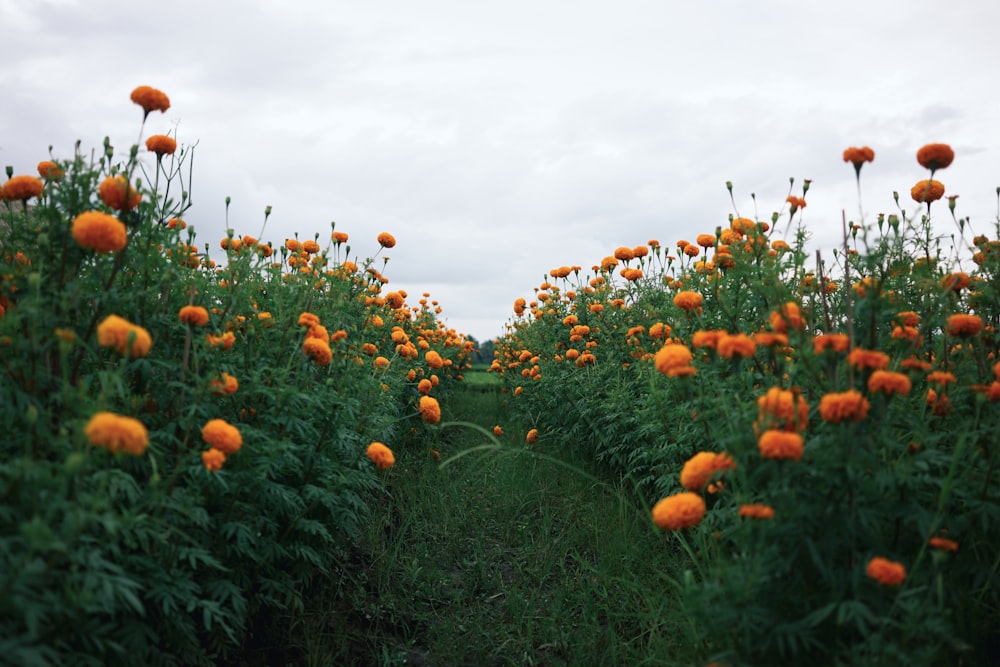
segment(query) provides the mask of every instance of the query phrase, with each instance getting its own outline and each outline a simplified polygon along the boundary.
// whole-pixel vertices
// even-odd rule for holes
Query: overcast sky
[[[928,0],[808,2],[787,0],[473,1],[201,0],[0,0],[0,163],[30,174],[52,144],[56,157],[70,158],[75,140],[98,149],[106,134],[122,155],[135,140],[142,112],[128,100],[135,86],[152,85],[171,96],[170,111],[150,116],[145,134],[175,132],[181,144],[195,144],[193,207],[185,217],[214,248],[225,234],[224,198],[231,195],[230,221],[239,234],[257,234],[267,204],[274,207],[264,238],[278,244],[290,236],[329,238],[331,220],[350,235],[354,255],[374,254],[378,232],[390,231],[399,241],[385,272],[393,289],[406,289],[413,304],[425,290],[441,302],[447,324],[482,341],[502,333],[515,297],[529,296],[548,270],[565,264],[589,267],[621,245],[634,246],[655,238],[666,244],[714,230],[733,211],[724,183],[732,180],[740,213],[752,215],[754,192],[762,220],[783,205],[789,178],[814,180],[803,219],[821,250],[836,245],[842,208],[858,219],[853,169],[841,161],[844,147],[869,145],[877,154],[862,176],[867,219],[894,210],[890,193],[897,189],[911,211],[908,190],[927,173],[915,163],[915,150],[927,142],[948,142],[956,149],[956,162],[939,176],[977,232],[992,232],[997,213],[995,188],[1000,184],[1000,92],[998,86],[1000,4],[989,0],[934,2]]]

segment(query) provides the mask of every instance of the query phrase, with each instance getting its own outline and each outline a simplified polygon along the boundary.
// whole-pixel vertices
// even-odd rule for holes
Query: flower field
[[[519,522],[520,479],[538,480],[536,462],[554,457],[582,463],[639,512],[646,539],[629,534],[628,513],[582,514],[562,520],[600,533],[613,520],[632,544],[632,555],[560,554],[553,541],[533,566],[546,575],[533,583],[498,566],[498,579],[526,588],[596,586],[606,608],[592,609],[592,601],[566,598],[587,609],[597,665],[645,655],[654,665],[986,665],[1000,651],[997,432],[1000,431],[1000,212],[989,230],[973,231],[939,178],[956,157],[946,144],[929,144],[916,151],[917,180],[895,211],[843,223],[843,245],[826,256],[808,251],[808,180],[766,221],[734,216],[712,231],[616,249],[596,264],[553,268],[529,298],[518,299],[489,371],[503,389],[502,413],[468,410],[492,445],[531,463],[496,477],[493,497],[478,481],[447,497],[458,440],[443,440],[443,419],[487,384],[463,388],[475,345],[439,320],[438,302],[392,289],[381,253],[396,244],[390,232],[359,242],[342,229],[325,238],[265,240],[270,209],[250,227],[234,222],[223,239],[200,240],[186,222],[193,150],[150,130],[171,105],[164,92],[141,85],[132,92],[141,139],[123,162],[107,140],[99,153],[45,159],[37,173],[10,170],[0,190],[0,655],[18,665],[151,665],[273,664],[277,648],[299,640],[318,607],[328,614],[321,625],[353,628],[358,617],[383,619],[393,596],[443,596],[437,582],[409,587],[385,582],[374,600],[359,601],[358,582],[385,570],[403,576],[416,557],[401,547],[370,557],[388,529],[426,520],[426,537],[454,506],[487,497],[500,508],[495,521]],[[544,627],[557,635],[497,664],[580,664],[571,642],[584,644],[583,620]],[[487,624],[511,624],[513,594],[483,578]],[[329,647],[302,664],[407,664]],[[865,169],[876,153],[856,147],[842,154],[861,191]],[[453,530],[456,553],[477,552],[464,515]],[[411,628],[393,629],[415,647],[427,639]],[[385,646],[380,624],[372,622],[365,641]]]

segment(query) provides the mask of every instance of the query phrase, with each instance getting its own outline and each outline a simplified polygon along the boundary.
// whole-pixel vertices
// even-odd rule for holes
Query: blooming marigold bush
[[[502,375],[524,420],[599,464],[616,478],[628,477],[646,498],[659,498],[652,519],[686,549],[663,549],[664,564],[686,559],[689,580],[675,585],[697,655],[690,664],[805,664],[819,659],[824,664],[954,664],[984,661],[1000,621],[1000,595],[995,571],[1000,552],[990,533],[1000,528],[1000,487],[992,483],[1000,452],[993,444],[1000,419],[1000,335],[1000,225],[952,247],[951,234],[971,229],[950,197],[945,220],[930,203],[944,197],[944,185],[927,179],[910,188],[911,207],[851,221],[838,248],[805,249],[812,233],[799,216],[810,182],[777,203],[770,220],[721,221],[705,230],[689,229],[685,239],[656,246],[636,264],[644,276],[632,282],[613,269],[614,257],[596,258],[591,271],[564,277],[564,290],[538,307],[523,299],[496,350],[493,371]],[[875,150],[866,147],[845,149],[842,158],[860,184],[863,166],[874,163]],[[933,172],[950,164],[948,149],[921,148],[917,163]],[[584,368],[564,361],[593,341],[599,354]],[[726,450],[734,467],[715,472],[711,450]],[[963,547],[951,552],[929,541],[944,534]],[[567,317],[580,332],[574,341],[567,336]]]
[[[364,456],[370,442],[397,442],[396,459],[425,453],[403,437],[419,420],[412,408],[417,391],[405,371],[430,379],[442,401],[468,365],[475,344],[439,320],[435,308],[408,304],[402,289],[388,302],[372,257],[351,262],[326,255],[314,240],[300,244],[294,261],[275,261],[271,244],[229,228],[220,266],[182,220],[191,204],[180,177],[192,152],[153,134],[142,152],[143,136],[120,164],[109,146],[95,163],[88,149],[38,165],[39,178],[8,180],[0,206],[0,328],[4,367],[0,406],[0,651],[16,664],[108,664],[207,665],[239,663],[257,647],[294,644],[306,609],[350,606],[338,574],[351,571],[366,523],[384,480]],[[131,97],[144,111],[140,132],[155,132],[171,102],[162,91],[139,86]],[[414,347],[404,364],[388,329],[372,325],[382,319],[399,328]],[[370,345],[393,363],[375,376],[361,346]],[[434,371],[415,350],[435,351],[442,362]],[[260,220],[230,223],[260,229]]]

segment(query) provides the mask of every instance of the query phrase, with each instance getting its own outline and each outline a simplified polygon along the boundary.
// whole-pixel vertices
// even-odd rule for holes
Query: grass
[[[453,416],[488,428],[501,423],[507,432],[497,444],[475,428],[445,428],[439,446],[445,466],[421,452],[406,452],[392,470],[387,500],[379,509],[363,544],[358,571],[350,574],[354,603],[351,623],[329,631],[323,641],[313,640],[310,663],[321,664],[349,661],[356,664],[495,665],[682,664],[684,628],[670,626],[678,617],[669,593],[670,553],[661,534],[653,529],[645,511],[629,494],[592,478],[577,461],[554,462],[547,457],[559,458],[559,442],[540,442],[532,452],[524,448],[523,430],[509,421],[502,394],[477,391],[474,386],[457,392],[450,400]],[[482,448],[448,463],[447,458],[474,448]]]

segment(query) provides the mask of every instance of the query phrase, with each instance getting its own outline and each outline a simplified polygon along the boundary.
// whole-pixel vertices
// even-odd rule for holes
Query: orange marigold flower
[[[911,189],[911,198],[918,203],[929,203],[938,200],[944,195],[945,187],[941,182],[934,180],[920,180]]]
[[[911,370],[925,371],[930,369],[932,365],[931,363],[920,359],[915,356],[911,356],[901,362],[900,365],[904,368]]]
[[[919,335],[919,331],[916,327],[903,325],[904,326],[895,326],[891,333],[891,338],[898,340],[906,340],[918,345],[921,338]]]
[[[201,456],[204,467],[209,471],[214,473],[221,469],[226,461],[226,457],[225,453],[215,448],[211,448],[202,452]]]
[[[125,225],[115,217],[99,211],[90,211],[79,214],[73,221],[71,232],[74,239],[81,246],[102,253],[120,252],[127,245],[127,231]]]
[[[97,336],[98,344],[104,347],[111,347],[120,354],[135,357],[143,357],[147,355],[152,345],[152,340],[147,330],[116,315],[109,315],[97,326]]]
[[[958,542],[947,538],[939,537],[933,537],[928,540],[929,546],[936,549],[953,552],[957,551],[959,546]]]
[[[347,242],[349,238],[349,234],[342,232],[336,232],[336,231],[331,234],[331,239],[334,243],[338,244],[342,244]]]
[[[728,333],[723,330],[700,330],[693,333],[691,344],[693,348],[703,348],[716,349],[718,343],[721,337]]]
[[[744,334],[725,334],[719,338],[717,346],[717,351],[720,357],[727,358],[731,358],[735,356],[746,358],[754,357],[756,346],[754,339]]]
[[[53,161],[46,160],[38,163],[37,170],[40,176],[47,181],[61,181],[65,174],[63,170]]]
[[[801,394],[794,391],[771,387],[765,394],[758,397],[758,415],[757,426],[766,429],[775,429],[789,431],[804,431],[808,424],[809,405]]]
[[[686,256],[693,257],[698,256],[701,252],[700,248],[696,245],[690,244],[683,248],[683,252]]]
[[[946,330],[949,335],[963,337],[969,337],[977,335],[983,329],[983,322],[981,318],[975,315],[958,313],[948,317],[946,326]]]
[[[307,311],[301,313],[297,322],[299,326],[312,327],[320,324],[320,320],[318,316]]]
[[[538,429],[530,429],[526,435],[526,442],[529,444],[533,444],[538,441],[539,433]]]
[[[948,144],[938,143],[924,145],[917,151],[917,160],[920,165],[932,171],[940,169],[947,168],[952,162],[954,158],[954,151]]]
[[[683,310],[689,312],[702,307],[703,301],[703,297],[700,293],[692,291],[680,291],[674,296],[673,301],[674,305]]]
[[[425,360],[428,366],[433,369],[440,369],[444,364],[444,360],[438,352],[434,350],[428,350],[425,354]]]
[[[634,258],[634,252],[631,248],[625,247],[618,247],[614,252],[614,257],[619,260],[626,261],[630,260]]]
[[[695,371],[690,365],[693,360],[693,354],[687,346],[681,344],[669,343],[661,348],[656,354],[654,358],[654,365],[658,371],[670,377],[681,376],[691,374]]]
[[[670,326],[661,322],[657,322],[649,327],[648,333],[651,338],[657,340],[663,339],[671,335],[672,331]]]
[[[498,437],[504,436],[503,435],[503,430],[501,426],[497,425],[495,425],[492,430],[493,434]]]
[[[843,161],[852,163],[858,175],[862,166],[866,162],[872,162],[874,159],[874,151],[869,147],[866,146],[862,147],[851,147],[843,151]]]
[[[679,530],[693,527],[700,523],[706,512],[705,502],[701,495],[691,492],[682,492],[664,498],[657,502],[652,509],[652,518],[655,524],[662,530]]]
[[[902,311],[897,314],[898,321],[904,326],[915,327],[919,325],[920,321],[920,317],[915,311]]]
[[[696,239],[697,245],[706,248],[711,248],[715,246],[717,240],[715,235],[711,234],[699,234]]]
[[[756,519],[773,519],[774,515],[774,510],[772,506],[764,504],[744,504],[739,506],[738,512],[740,517],[744,517]]]
[[[176,140],[166,135],[153,135],[146,139],[146,149],[156,154],[159,159],[164,155],[171,155],[176,151],[177,145]]]
[[[224,371],[220,377],[210,380],[209,385],[211,393],[217,396],[228,395],[232,395],[238,391],[239,384],[237,378]]]
[[[769,317],[772,330],[778,333],[783,333],[787,334],[790,329],[802,330],[805,326],[805,322],[802,316],[801,311],[797,303],[793,302],[787,302],[777,310],[770,312]]]
[[[366,455],[376,466],[380,470],[386,470],[393,466],[395,462],[395,458],[391,449],[381,442],[372,442],[366,450]]]
[[[439,403],[435,398],[428,396],[421,396],[419,400],[419,409],[422,419],[429,424],[437,424],[441,419],[441,409]]]
[[[870,407],[870,403],[865,397],[855,390],[839,393],[829,393],[822,397],[819,408],[821,418],[830,423],[838,423],[846,421],[856,422],[865,419]]]
[[[234,454],[239,451],[243,443],[240,431],[234,426],[222,419],[215,418],[205,423],[201,430],[202,439],[212,447],[228,455]]]
[[[326,339],[308,336],[304,339],[302,348],[304,353],[308,356],[312,358],[317,365],[324,366],[329,365],[332,360],[332,351]]]
[[[870,376],[867,384],[870,392],[882,392],[888,395],[898,394],[901,395],[906,395],[910,392],[912,385],[908,376],[904,374],[900,373],[882,370],[876,370]]]
[[[719,470],[735,469],[736,465],[731,456],[725,453],[705,452],[698,452],[685,463],[680,474],[680,483],[686,490],[700,493]]]
[[[886,354],[881,352],[859,348],[856,348],[847,355],[847,362],[859,369],[884,369],[888,367],[891,358]]]
[[[868,563],[866,567],[866,573],[868,577],[873,579],[882,585],[892,587],[900,585],[906,579],[906,569],[902,564],[882,557],[873,557]]]
[[[805,199],[800,197],[790,195],[786,198],[786,202],[790,204],[790,211],[793,215],[798,209],[805,208],[807,205]]]
[[[224,350],[228,350],[232,348],[235,342],[235,333],[228,331],[222,335],[218,336],[210,334],[206,334],[206,342],[209,346],[219,348],[221,347]]]
[[[758,449],[764,458],[799,461],[804,450],[804,439],[799,433],[784,430],[768,429],[762,433],[758,440]]]
[[[381,247],[392,249],[396,244],[396,239],[390,234],[386,232],[383,232],[378,235],[377,240]]]
[[[778,333],[768,332],[756,332],[753,336],[753,340],[757,345],[767,347],[782,346],[786,346],[790,343],[787,335]]]
[[[972,281],[971,277],[966,272],[954,272],[943,277],[940,283],[942,288],[949,289],[957,292],[970,286]]]
[[[948,384],[957,382],[957,378],[953,373],[945,371],[935,371],[928,374],[926,379],[928,383],[944,386]]]
[[[157,111],[164,112],[170,108],[170,102],[168,96],[159,90],[148,86],[139,86],[131,92],[130,99],[135,103],[144,109],[144,118],[153,111]]]
[[[187,323],[196,326],[205,326],[209,320],[209,314],[206,308],[200,306],[188,305],[182,307],[179,311],[179,321]]]
[[[128,182],[124,176],[109,176],[102,181],[98,188],[98,193],[103,202],[112,209],[120,211],[134,209],[141,200],[141,194]]]
[[[0,190],[3,199],[9,201],[23,201],[40,196],[44,188],[44,184],[41,179],[33,176],[22,175],[12,177],[4,184]]]
[[[131,456],[141,456],[146,450],[149,443],[147,430],[140,420],[106,411],[97,413],[91,417],[84,429],[85,434],[93,446],[101,447],[115,454],[121,452]]]
[[[420,380],[418,384],[417,389],[420,394],[429,394],[432,389],[432,385],[429,379],[425,378]]]

